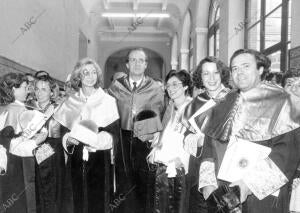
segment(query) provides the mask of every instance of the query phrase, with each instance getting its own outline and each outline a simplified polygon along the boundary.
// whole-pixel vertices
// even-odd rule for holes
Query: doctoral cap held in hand
[[[162,130],[163,129],[162,124],[160,118],[157,114],[157,113],[151,110],[143,110],[137,114],[134,120],[134,133],[136,137],[138,137],[144,135],[151,134]]]
[[[91,120],[82,120],[74,125],[70,133],[70,136],[83,143],[88,145],[92,147],[95,147],[97,143],[97,138],[98,128],[96,124],[96,123]]]

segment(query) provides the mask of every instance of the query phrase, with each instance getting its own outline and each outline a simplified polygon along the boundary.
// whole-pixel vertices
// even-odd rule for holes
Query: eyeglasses
[[[89,71],[86,69],[82,71],[81,74],[84,78],[85,77],[93,75],[97,75],[97,71],[95,70]]]
[[[167,90],[171,88],[171,87],[175,89],[179,89],[177,88],[181,87],[179,86],[183,84],[180,82],[175,82],[177,83],[167,84],[165,87]]]
[[[139,58],[141,59],[131,58],[129,58],[129,62],[133,63],[137,63],[137,62],[141,64],[145,63],[147,61],[144,59]]]

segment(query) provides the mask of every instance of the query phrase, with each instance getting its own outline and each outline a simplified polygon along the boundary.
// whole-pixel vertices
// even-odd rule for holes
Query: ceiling
[[[96,32],[98,33],[101,40],[116,41],[164,41],[168,42],[179,27],[182,21],[190,1],[191,0],[81,0],[82,5],[91,18],[96,23]],[[145,17],[112,18],[102,16],[103,13],[117,13],[145,13]],[[167,13],[171,16],[168,18],[151,18],[146,16],[148,16],[155,13]]]

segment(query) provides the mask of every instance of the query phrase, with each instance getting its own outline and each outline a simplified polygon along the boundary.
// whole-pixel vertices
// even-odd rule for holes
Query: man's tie
[[[137,87],[137,83],[135,82],[133,82],[133,87],[132,91],[136,91]]]

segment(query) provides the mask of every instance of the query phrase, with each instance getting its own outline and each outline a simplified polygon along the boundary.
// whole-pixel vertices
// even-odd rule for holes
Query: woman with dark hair
[[[202,59],[193,74],[193,82],[195,86],[204,90],[205,91],[197,95],[185,109],[183,122],[187,128],[186,136],[184,141],[185,149],[189,151],[191,155],[190,164],[190,170],[189,175],[191,187],[190,194],[190,207],[189,212],[206,212],[206,204],[201,193],[198,191],[198,187],[199,171],[200,163],[199,158],[201,153],[204,136],[199,129],[193,127],[189,121],[193,115],[198,112],[200,116],[201,113],[199,112],[208,110],[208,108],[213,106],[217,102],[224,98],[230,90],[229,88],[229,82],[230,72],[228,67],[220,60],[212,56]]]
[[[88,58],[84,58],[77,63],[72,73],[70,81],[75,93],[70,95],[55,114],[54,118],[71,131],[63,136],[63,146],[69,155],[68,164],[71,168],[74,211],[75,213],[110,212],[111,199],[114,190],[113,169],[114,156],[116,151],[115,146],[118,140],[119,126],[118,128],[119,115],[115,99],[109,95],[102,89],[103,83],[103,72],[95,61]]]
[[[33,156],[33,151],[37,146],[39,144],[45,140],[47,135],[47,130],[43,129],[32,137],[29,137],[26,131],[26,123],[28,123],[28,119],[22,119],[23,113],[28,112],[24,103],[27,96],[27,78],[22,74],[10,73],[3,76],[0,81],[0,125],[0,144],[6,149],[7,163],[6,173],[2,176],[0,176],[1,211],[10,212],[14,213],[15,212],[21,213],[36,212],[35,176],[35,164]]]
[[[189,165],[189,159],[190,155],[183,148],[183,140],[186,129],[181,121],[182,115],[186,106],[189,104],[192,99],[190,95],[192,90],[192,84],[190,76],[188,72],[184,70],[177,72],[175,70],[171,70],[166,77],[165,81],[167,93],[170,99],[170,102],[165,112],[162,123],[164,128],[161,133],[156,135],[155,139],[152,143],[152,150],[148,157],[148,161],[152,164],[157,165],[155,189],[155,212],[186,212],[188,208],[187,197],[187,176]]]
[[[65,166],[64,153],[62,145],[62,129],[60,124],[51,117],[44,126],[48,131],[48,135],[45,141],[39,145],[39,146],[34,152],[36,159],[36,186],[38,190],[37,205],[37,212],[44,213],[52,213],[66,212],[62,209],[63,203],[63,189],[65,174]],[[44,71],[40,71],[35,74],[34,91],[36,99],[35,108],[44,113],[54,112],[58,105],[53,100],[54,89],[56,88],[56,82],[50,77],[48,73]]]

